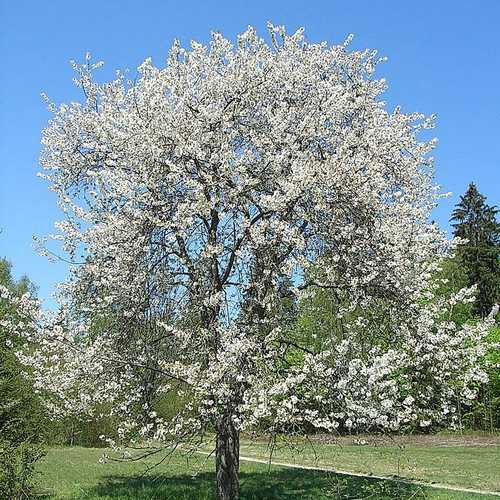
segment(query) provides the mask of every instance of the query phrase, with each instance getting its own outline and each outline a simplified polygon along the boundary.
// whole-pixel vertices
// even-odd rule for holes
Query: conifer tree
[[[465,268],[468,276],[469,285],[476,284],[478,288],[475,306],[475,313],[482,317],[488,315],[494,304],[499,302],[500,298],[500,225],[497,221],[496,217],[498,210],[495,205],[487,205],[485,196],[480,193],[474,183],[470,183],[466,192],[460,199],[453,212],[450,220],[454,222],[454,236],[466,239],[466,243],[459,245],[458,256]]]

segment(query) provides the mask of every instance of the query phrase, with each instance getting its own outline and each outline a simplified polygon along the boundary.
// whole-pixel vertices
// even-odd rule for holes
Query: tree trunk
[[[230,418],[227,417],[222,419],[217,426],[216,447],[216,478],[217,500],[237,500],[239,497],[239,432],[234,426]]]

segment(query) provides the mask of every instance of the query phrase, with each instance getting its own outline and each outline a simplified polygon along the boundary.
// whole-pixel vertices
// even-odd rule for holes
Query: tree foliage
[[[500,302],[500,224],[496,219],[498,210],[495,206],[491,206],[486,203],[486,197],[480,193],[474,183],[471,183],[452,213],[451,219],[454,230],[454,235],[466,241],[458,247],[458,256],[467,273],[469,286],[477,285],[477,297],[473,311],[481,317],[488,315],[494,305]]]
[[[6,328],[0,324],[0,434],[14,442],[18,442],[39,437],[39,416],[41,408],[33,392],[31,384],[22,376],[23,367],[14,354],[22,345],[20,338],[12,336]],[[0,284],[6,287],[14,296],[19,297],[29,293],[34,294],[36,289],[26,276],[17,281],[13,279],[11,272],[11,264],[5,259],[0,259]],[[5,319],[16,315],[16,310],[12,305],[4,302],[0,304],[0,322]]]
[[[22,339],[12,335],[3,323],[7,318],[11,321],[17,317],[18,311],[12,302],[0,301],[0,498],[22,499],[31,497],[33,487],[34,465],[44,454],[42,448],[37,445],[43,438],[43,425],[47,420],[39,400],[33,391],[33,386],[23,375],[24,368],[15,355],[22,345]],[[3,257],[0,261],[0,285],[15,297],[20,298],[28,294],[34,295],[36,288],[25,276],[16,281],[12,276],[10,263]]]

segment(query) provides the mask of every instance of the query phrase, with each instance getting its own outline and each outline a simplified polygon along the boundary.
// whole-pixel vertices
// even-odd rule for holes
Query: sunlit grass
[[[45,498],[58,499],[120,499],[131,500],[176,499],[195,500],[214,499],[214,461],[201,456],[188,457],[176,453],[146,474],[146,467],[156,464],[162,457],[157,455],[143,462],[109,462],[105,464],[97,463],[104,450],[89,448],[49,448],[47,457],[39,464],[39,488]],[[278,467],[242,461],[241,466],[241,499],[311,499],[354,498],[389,499],[395,498],[416,500],[420,498],[439,499],[459,499],[480,498],[484,496],[467,493],[458,493],[401,484],[393,481],[377,481],[314,471]],[[251,450],[245,442],[243,454],[247,454]],[[258,448],[265,445],[257,445],[252,451],[258,452]],[[304,454],[306,463],[312,458]],[[352,455],[345,463],[349,460],[355,461]]]
[[[298,441],[296,447],[280,446],[273,450],[273,460],[279,462],[289,462],[307,465],[321,466],[338,470],[387,476],[397,475],[401,477],[433,483],[440,483],[468,488],[500,491],[500,446],[495,445],[477,446],[444,446],[412,445],[398,446],[389,443],[380,445],[313,444]],[[269,449],[266,443],[260,442],[242,441],[241,455],[260,458],[269,457]]]

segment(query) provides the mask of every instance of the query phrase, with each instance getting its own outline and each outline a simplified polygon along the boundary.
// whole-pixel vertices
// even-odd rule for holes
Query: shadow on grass
[[[240,473],[241,499],[263,500],[292,499],[360,499],[364,498],[377,499],[418,499],[427,498],[421,487],[388,481],[365,479],[313,471],[290,469],[273,469],[268,472],[244,472]],[[215,500],[214,487],[214,473],[202,473],[194,477],[189,475],[168,476],[164,475],[145,477],[108,476],[105,481],[85,492],[79,499],[97,499],[178,500]]]

